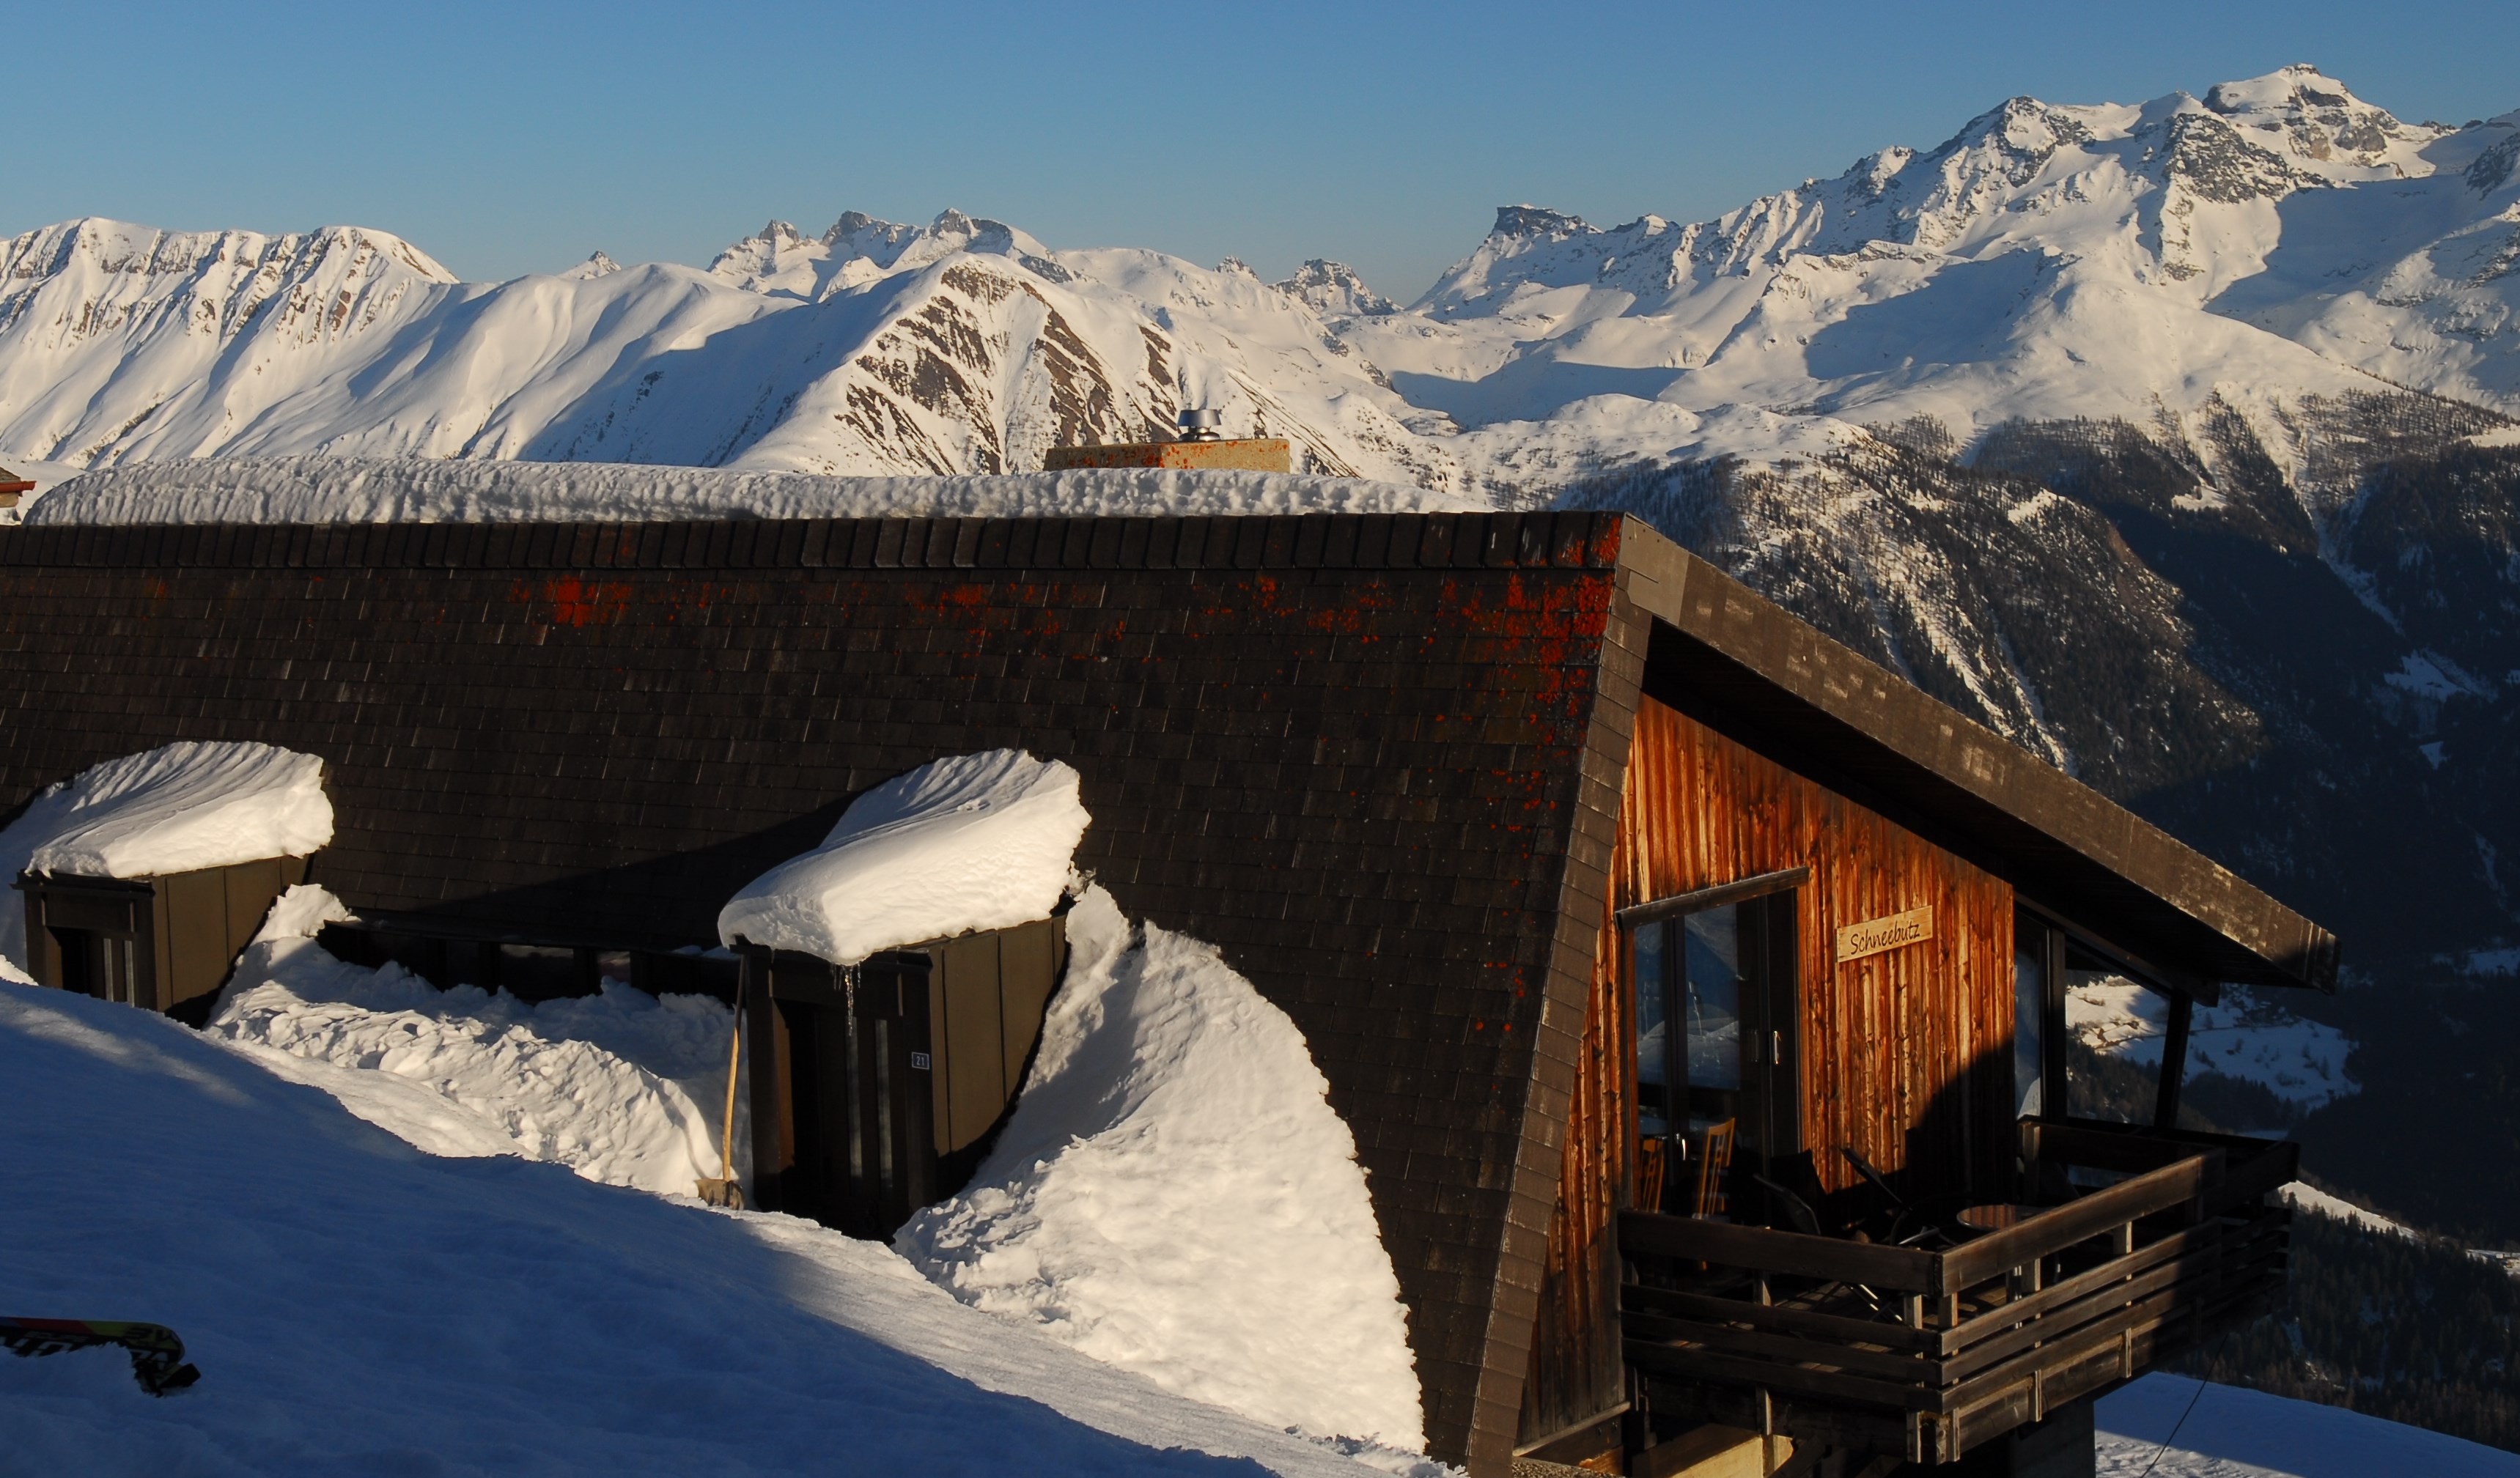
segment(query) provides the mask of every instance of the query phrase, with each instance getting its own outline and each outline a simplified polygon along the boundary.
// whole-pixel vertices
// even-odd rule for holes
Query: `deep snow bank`
[[[442,991],[395,965],[371,970],[338,961],[312,941],[323,920],[347,914],[323,889],[305,884],[291,890],[242,960],[205,1034],[246,1051],[278,1075],[328,1091],[358,1116],[435,1155],[517,1155],[559,1163],[591,1180],[666,1194],[692,1195],[697,1178],[719,1174],[720,1129],[732,1010],[707,996],[651,996],[610,984],[598,996],[527,1004],[468,985]],[[739,1094],[739,1171],[746,1137]]]
[[[141,463],[85,473],[53,487],[24,516],[28,524],[479,522],[531,520],[610,521],[774,517],[1241,515],[1489,511],[1489,503],[1394,483],[1305,474],[1148,470],[1107,470],[995,475],[844,477],[642,465],[422,460],[362,460],[302,456],[267,459],[222,458]]]
[[[824,1472],[964,1474],[1357,1475],[1369,1471],[1336,1451],[1168,1392],[956,1302],[884,1248],[783,1216],[723,1213],[588,1182],[551,1164],[428,1155],[353,1117],[330,1097],[264,1071],[274,1053],[244,1054],[156,1014],[68,994],[0,984],[0,1165],[70,1168],[76,1192],[0,1196],[0,1307],[14,1313],[156,1320],[180,1331],[203,1380],[174,1399],[142,1395],[114,1351],[0,1362],[0,1466],[10,1471],[124,1475],[585,1473],[755,1475]]]
[[[125,877],[159,875],[283,856],[304,856],[331,841],[335,815],[321,785],[322,762],[316,757],[261,743],[186,741],[109,761],[38,794],[0,835],[0,883],[27,871]],[[25,957],[23,911],[13,903],[0,910],[0,953],[22,979]]]
[[[1091,819],[1080,800],[1080,778],[1071,767],[1015,750],[997,750],[935,761],[871,789],[852,802],[820,847],[779,866],[737,892],[718,918],[721,940],[801,952],[846,965],[881,950],[968,931],[1011,926],[1050,916],[1066,889],[1071,858]]]
[[[1107,894],[1090,888],[1069,913],[1070,971],[1049,1012],[1034,1069],[1005,1135],[967,1191],[912,1220],[895,1241],[909,1258],[968,1304],[1038,1325],[1056,1339],[1186,1395],[1316,1434],[1347,1434],[1413,1449],[1422,1447],[1422,1418],[1396,1278],[1379,1236],[1351,1133],[1327,1103],[1327,1086],[1294,1024],[1200,942],[1148,925],[1134,933]]]

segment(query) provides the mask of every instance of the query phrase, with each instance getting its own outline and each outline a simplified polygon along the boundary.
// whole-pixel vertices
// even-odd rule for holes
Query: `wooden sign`
[[[1843,926],[1836,933],[1836,962],[1842,963],[1934,938],[1933,909],[1928,905],[1885,918]]]

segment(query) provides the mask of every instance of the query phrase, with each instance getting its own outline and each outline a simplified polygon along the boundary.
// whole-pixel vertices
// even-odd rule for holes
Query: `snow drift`
[[[1378,1232],[1351,1133],[1327,1102],[1327,1085],[1293,1023],[1201,942],[1149,925],[1135,934],[1105,892],[1090,888],[1069,913],[1069,976],[1052,1004],[1033,1071],[1006,1133],[967,1191],[912,1220],[895,1240],[907,1257],[968,1304],[1037,1325],[1072,1348],[1145,1374],[1166,1389],[1313,1434],[1366,1437],[1393,1447],[1422,1448],[1422,1415],[1398,1285]]]
[[[957,476],[840,476],[638,465],[300,457],[136,463],[74,477],[51,489],[24,515],[28,524],[306,523],[590,521],[892,516],[1232,515],[1482,511],[1491,504],[1395,483],[1306,474],[1134,469]]]
[[[283,856],[305,856],[330,843],[334,814],[323,787],[320,758],[261,743],[186,741],[102,763],[38,794],[0,835],[0,867],[11,879],[25,871],[124,877],[162,875]],[[22,909],[0,907],[0,954],[22,977],[26,952]]]
[[[935,761],[875,787],[853,801],[820,847],[781,865],[741,889],[719,915],[720,939],[804,953],[845,965],[881,950],[973,930],[1006,927],[1050,916],[1066,889],[1071,858],[1091,819],[1080,800],[1080,778],[1071,767],[1015,750],[997,750]]]
[[[239,965],[205,1033],[250,1053],[279,1076],[326,1090],[360,1117],[433,1154],[459,1157],[511,1154],[562,1164],[590,1180],[664,1194],[691,1195],[696,1179],[719,1173],[719,1119],[733,1011],[701,995],[656,997],[609,983],[600,995],[530,1004],[467,985],[444,991],[393,964],[372,970],[338,961],[312,941],[317,928],[348,913],[321,887],[292,887]],[[744,1147],[742,1101],[739,1095],[738,1145]]]

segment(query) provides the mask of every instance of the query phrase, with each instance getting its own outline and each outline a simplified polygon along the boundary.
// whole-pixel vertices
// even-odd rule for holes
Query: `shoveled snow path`
[[[0,1361],[0,1450],[28,1471],[259,1473],[798,1472],[1355,1474],[1366,1469],[1340,1453],[1165,1392],[1020,1327],[962,1306],[886,1249],[781,1216],[732,1215],[583,1180],[562,1167],[509,1158],[434,1158],[356,1119],[336,1100],[162,1018],[105,1002],[0,985],[0,1159],[20,1170],[0,1209],[0,1307],[13,1314],[160,1321],[178,1329],[204,1377],[196,1389],[159,1401],[141,1395],[112,1353]]]

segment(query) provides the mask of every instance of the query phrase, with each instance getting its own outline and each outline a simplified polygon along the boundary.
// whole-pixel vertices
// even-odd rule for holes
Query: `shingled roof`
[[[1435,1451],[1493,1459],[1512,1444],[1632,717],[1642,690],[1702,699],[1901,805],[1938,832],[2090,903],[2090,922],[2243,978],[2318,983],[2334,959],[2325,935],[2170,839],[1833,645],[1639,523],[1607,514],[1212,518],[767,520],[708,523],[0,528],[0,691],[12,739],[0,751],[0,805],[104,759],[182,739],[260,739],[325,756],[338,824],[315,875],[361,910],[468,930],[662,947],[710,940],[716,909],[741,882],[817,841],[853,794],[938,755],[1015,745],[1076,765],[1094,821],[1078,858],[1130,913],[1210,940],[1302,1029],[1356,1138],[1409,1311]]]

